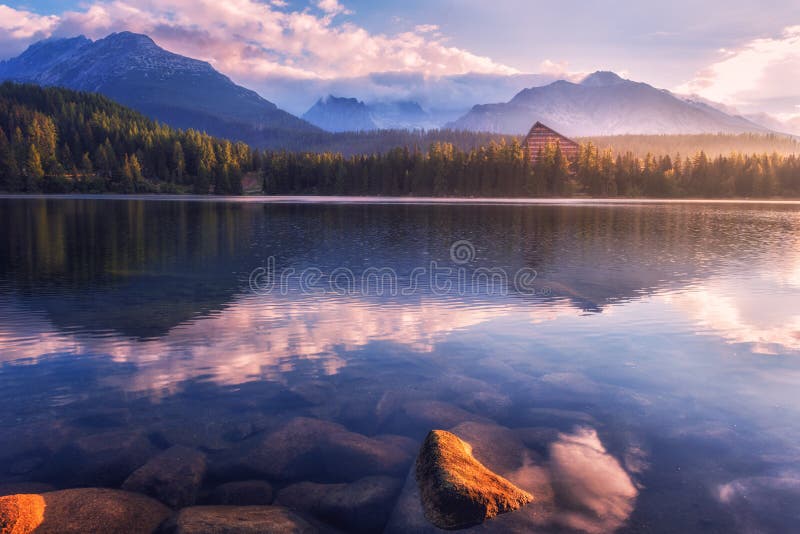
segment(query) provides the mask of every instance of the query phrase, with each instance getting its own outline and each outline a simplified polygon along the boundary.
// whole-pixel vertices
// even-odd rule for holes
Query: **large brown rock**
[[[234,476],[250,476],[263,477],[273,480],[293,480],[313,477],[318,480],[341,481],[352,481],[366,476],[384,474],[400,474],[408,468],[413,457],[405,447],[390,440],[379,439],[348,431],[344,426],[328,421],[298,417],[276,431],[253,438],[240,449],[227,451],[224,457],[215,461],[213,474],[222,479]]]
[[[317,528],[302,518],[285,508],[277,506],[196,506],[182,509],[178,514],[165,524],[164,531],[170,534],[310,534],[318,532]]]
[[[351,532],[381,532],[391,513],[396,499],[402,486],[402,481],[396,478],[377,476],[364,478],[352,483],[332,484],[323,484],[311,482],[302,482],[288,486],[279,492],[277,500],[278,504],[310,514],[321,520]]]
[[[144,465],[132,473],[123,483],[122,488],[126,490],[145,494],[155,498],[173,508],[180,508],[194,504],[206,472],[206,458],[204,454],[196,450],[181,446],[174,446],[152,458]]]
[[[82,534],[90,532],[94,534],[134,534],[155,532],[159,526],[170,514],[170,510],[160,503],[146,496],[112,489],[84,488],[57,491],[40,494],[23,494],[0,497],[0,533],[5,534]]]
[[[434,430],[429,433],[420,450],[416,465],[416,476],[426,517],[437,527],[445,529],[460,529],[479,524],[499,514],[516,510],[533,500],[533,496],[517,487],[506,479],[491,471],[473,457],[471,446],[452,433],[441,430]]]

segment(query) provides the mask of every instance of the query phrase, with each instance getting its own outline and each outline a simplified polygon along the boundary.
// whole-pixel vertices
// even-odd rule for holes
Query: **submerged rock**
[[[0,484],[0,496],[4,496],[18,494],[33,494],[54,491],[58,488],[54,486],[46,483],[36,482],[13,482],[9,483],[4,483]]]
[[[18,534],[82,534],[90,532],[94,534],[134,534],[155,532],[159,526],[170,514],[169,508],[146,496],[118,490],[94,488],[83,488],[58,491],[40,494],[28,494],[0,497],[0,532]]]
[[[214,466],[214,474],[222,478],[245,475],[264,477],[273,480],[288,480],[314,477],[318,479],[336,481],[351,481],[371,475],[384,474],[398,474],[404,471],[411,462],[412,456],[405,448],[388,440],[368,437],[348,430],[343,426],[333,422],[301,417],[292,420],[280,429],[268,434],[255,437],[240,449],[226,451],[226,457],[217,460]]]
[[[33,456],[43,456],[48,457],[67,443],[76,434],[74,430],[60,421],[53,421],[47,420],[33,422],[9,427],[5,426],[0,435],[0,472],[7,472],[8,468],[12,467],[19,458]]]
[[[100,486],[118,486],[135,470],[142,466],[158,451],[149,440],[144,433],[136,431],[112,431],[81,437],[59,451],[48,463],[49,478],[58,481],[65,486],[93,485]]]
[[[309,482],[302,482],[288,486],[279,492],[277,503],[287,507],[309,513],[321,520],[351,532],[380,532],[386,523],[393,508],[394,502],[402,486],[400,479],[382,476],[364,478],[350,484],[324,484]]]
[[[177,445],[209,451],[225,450],[232,446],[231,442],[225,439],[225,433],[229,431],[228,427],[218,423],[210,423],[205,421],[189,420],[180,420],[160,424],[154,428],[153,434],[163,446],[173,446]]]
[[[167,445],[181,445],[210,453],[225,450],[234,447],[236,443],[254,434],[272,426],[274,422],[269,418],[260,414],[250,414],[237,417],[232,420],[216,421],[205,419],[187,419],[183,418],[163,422],[155,426],[152,433],[157,440]]]
[[[285,508],[277,506],[196,506],[183,509],[166,523],[163,530],[169,534],[207,534],[211,533],[238,534],[309,534],[320,532],[317,528],[302,518]]]
[[[460,529],[479,524],[499,514],[515,510],[534,500],[532,495],[520,489],[504,478],[491,471],[473,457],[471,446],[450,432],[435,429],[429,433],[419,453],[416,465],[416,476],[426,517],[436,526],[446,529]]]
[[[268,482],[260,480],[249,480],[225,483],[214,489],[211,499],[214,503],[225,505],[267,505],[273,503],[273,491],[272,487]]]
[[[25,456],[27,457],[20,458],[11,463],[8,467],[7,472],[12,475],[24,475],[29,473],[39,467],[44,463],[44,459],[38,456]]]
[[[449,428],[467,421],[489,422],[485,418],[448,403],[434,400],[413,400],[404,403],[392,410],[384,407],[384,411],[389,412],[384,416],[383,427],[389,431],[409,435],[423,437],[430,428]]]
[[[200,487],[205,476],[206,468],[206,459],[204,454],[196,450],[181,446],[174,446],[149,460],[146,464],[135,471],[126,479],[122,486],[124,490],[142,493],[155,498],[173,508],[180,508],[194,504]]]

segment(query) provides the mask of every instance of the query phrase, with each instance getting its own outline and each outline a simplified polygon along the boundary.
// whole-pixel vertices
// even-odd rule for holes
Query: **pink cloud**
[[[112,32],[125,30],[148,34],[160,45],[177,53],[209,61],[218,69],[239,80],[252,82],[275,76],[305,79],[328,79],[363,76],[373,72],[401,71],[436,76],[470,73],[513,74],[515,69],[457,47],[447,46],[442,36],[431,31],[431,26],[421,26],[412,31],[392,35],[371,33],[352,22],[339,22],[336,16],[349,12],[338,0],[320,0],[316,5],[323,13],[318,15],[311,10],[284,11],[282,2],[266,3],[254,0],[230,0],[223,2],[208,0],[117,0],[105,1],[97,0],[77,10],[44,17],[4,6],[0,18],[0,39],[24,45],[46,36],[70,36],[82,33],[91,38],[100,38]]]
[[[571,434],[560,434],[558,440],[551,445],[550,451],[553,482],[562,497],[569,501],[566,508],[558,515],[557,520],[568,528],[593,534],[614,531],[625,522],[633,510],[638,491],[634,483],[618,461],[607,452],[594,429],[586,427],[577,429]]]
[[[59,22],[59,18],[53,15],[45,16],[24,10],[17,10],[0,3],[0,49],[6,50],[10,53],[18,53],[29,43],[49,36]]]
[[[797,81],[800,77],[800,26],[785,27],[780,36],[752,40],[732,49],[722,49],[718,60],[696,73],[695,77],[675,89],[677,93],[699,95],[710,100],[741,108],[746,111],[761,111],[759,102],[778,101],[797,98]]]

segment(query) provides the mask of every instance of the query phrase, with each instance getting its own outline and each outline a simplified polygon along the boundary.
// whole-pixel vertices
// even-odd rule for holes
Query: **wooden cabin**
[[[540,151],[549,143],[554,145],[558,144],[563,155],[570,161],[576,160],[579,156],[579,144],[537,121],[533,126],[526,137],[524,143],[526,149],[532,165],[536,163]]]

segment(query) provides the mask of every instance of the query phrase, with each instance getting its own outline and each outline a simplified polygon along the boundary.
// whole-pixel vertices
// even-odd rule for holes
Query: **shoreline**
[[[0,199],[28,199],[119,200],[191,201],[196,202],[232,202],[274,204],[351,204],[444,205],[590,205],[675,204],[749,204],[800,205],[800,199],[716,199],[694,198],[674,198],[560,197],[512,198],[494,197],[428,197],[362,196],[292,195],[256,195],[230,196],[163,194],[20,194],[1,193]]]

